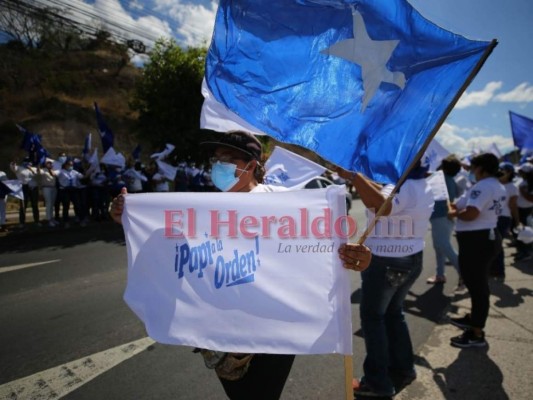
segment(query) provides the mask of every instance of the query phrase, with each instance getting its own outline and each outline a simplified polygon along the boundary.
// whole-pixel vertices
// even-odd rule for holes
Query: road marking
[[[53,263],[55,263],[61,261],[60,259],[55,259],[57,260],[52,260],[40,262],[24,264],[12,266],[4,267],[0,267],[0,273],[10,272],[13,271],[32,267],[37,266]]]
[[[125,344],[40,372],[33,375],[0,385],[0,398],[13,400],[34,399],[44,400],[60,398],[75,390],[101,374],[143,351],[156,342],[148,337]]]

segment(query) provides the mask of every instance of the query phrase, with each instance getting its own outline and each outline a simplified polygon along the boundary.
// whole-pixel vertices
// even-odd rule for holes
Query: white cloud
[[[142,10],[144,9],[144,5],[138,0],[131,0],[129,3],[128,7],[131,9],[136,10]]]
[[[480,150],[487,151],[494,142],[503,155],[504,154],[514,149],[512,138],[484,131],[480,129],[475,129],[463,128],[445,122],[435,137],[443,147],[459,156],[465,156],[471,152]],[[476,136],[471,134],[476,131]]]
[[[498,94],[494,97],[494,101],[503,102],[513,102],[526,103],[533,102],[533,86],[530,86],[528,82],[523,82],[517,86],[512,90],[508,92]]]
[[[168,23],[153,16],[147,16],[134,19],[122,6],[119,0],[96,0],[92,6],[97,14],[102,16],[104,20],[103,25],[104,29],[108,28],[112,30],[115,23],[119,25],[119,29],[122,27],[121,33],[128,38],[140,40],[150,47],[159,37],[172,37],[172,31]],[[106,24],[106,20],[111,22]]]
[[[193,46],[208,45],[212,34],[217,7],[218,2],[212,0],[202,1],[198,1],[193,4],[189,1],[183,0],[156,0],[156,9],[168,15],[177,25],[175,32],[177,38],[180,44],[187,46]]]
[[[494,96],[496,91],[501,88],[503,83],[499,81],[487,83],[484,88],[480,91],[475,91],[471,92],[465,91],[457,103],[455,107],[456,108],[460,109],[472,106],[483,106],[487,104]]]

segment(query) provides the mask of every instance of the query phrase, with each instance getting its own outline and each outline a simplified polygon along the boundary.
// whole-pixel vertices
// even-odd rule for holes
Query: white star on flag
[[[405,85],[405,75],[401,72],[392,72],[387,69],[386,65],[390,58],[393,51],[399,43],[399,40],[384,40],[380,41],[372,40],[368,35],[364,21],[360,13],[354,10],[352,14],[353,16],[353,39],[347,39],[335,44],[320,52],[323,54],[336,56],[347,60],[360,66],[361,70],[364,92],[362,104],[362,111],[364,111],[368,103],[374,95],[382,82],[392,83],[403,89]]]

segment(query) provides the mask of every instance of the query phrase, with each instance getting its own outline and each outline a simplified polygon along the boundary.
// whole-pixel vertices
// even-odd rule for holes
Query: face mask
[[[474,173],[473,172],[469,172],[468,177],[469,181],[472,183],[476,183],[477,181],[477,180]]]
[[[58,156],[58,161],[62,164],[66,162],[67,161],[67,157],[65,156],[60,156],[59,158]]]
[[[74,167],[70,166],[65,169],[70,172],[71,170],[72,172],[73,168]]]
[[[217,161],[212,167],[211,176],[214,185],[220,190],[225,192],[229,190],[238,182],[240,177],[246,170],[239,169],[242,173],[237,177],[235,177],[235,171],[237,170],[237,166],[235,164]]]

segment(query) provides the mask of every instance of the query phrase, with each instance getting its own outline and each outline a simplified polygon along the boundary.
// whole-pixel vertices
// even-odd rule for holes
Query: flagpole
[[[353,356],[349,355],[345,355],[344,358],[345,380],[345,390],[346,400],[354,400],[354,391],[352,383],[353,379]],[[350,334],[351,336],[351,331]]]
[[[497,39],[493,39],[489,45],[485,50],[482,56],[465,80],[465,81],[436,124],[431,133],[426,140],[407,169],[403,173],[390,194],[379,209],[361,237],[358,240],[357,244],[364,244],[368,236],[373,229],[378,219],[381,217],[392,201],[392,199],[406,179],[409,173],[423,155],[431,141],[439,130],[451,111],[455,106],[462,94],[471,83],[482,67],[491,53],[498,43]],[[345,384],[346,400],[353,400],[353,390],[352,386],[353,374],[353,356],[344,356],[345,374]]]

